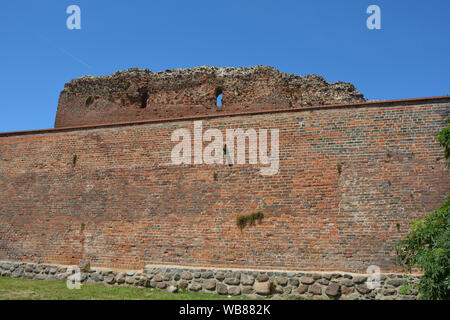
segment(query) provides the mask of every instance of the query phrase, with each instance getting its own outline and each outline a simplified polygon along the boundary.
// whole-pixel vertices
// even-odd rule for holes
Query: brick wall
[[[378,265],[383,272],[394,271],[392,246],[408,231],[408,221],[439,207],[450,190],[450,177],[441,148],[434,138],[450,112],[449,98],[415,101],[370,103],[357,106],[319,107],[306,110],[203,118],[203,130],[214,128],[224,131],[231,128],[279,129],[280,166],[278,175],[262,176],[259,172],[260,165],[169,165],[171,150],[176,143],[170,140],[174,129],[185,128],[193,130],[193,119],[100,127],[0,134],[0,260],[72,264],[88,261],[94,266],[138,269],[149,263],[220,267],[271,268],[283,269],[364,272],[369,265]],[[236,215],[261,210],[265,217],[261,223],[241,230],[236,226]]]

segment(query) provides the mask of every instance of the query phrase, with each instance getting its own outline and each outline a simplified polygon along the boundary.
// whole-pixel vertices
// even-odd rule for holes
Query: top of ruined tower
[[[106,76],[86,76],[73,80],[66,84],[60,96],[55,123],[55,127],[62,127],[158,119],[182,118],[192,116],[231,113],[321,105],[365,102],[364,96],[350,83],[341,82],[329,83],[322,77],[317,75],[301,76],[282,72],[269,66],[238,67],[240,68],[202,66],[188,69],[175,69],[158,72],[135,68],[117,72]],[[222,93],[222,106],[216,106],[216,97]]]

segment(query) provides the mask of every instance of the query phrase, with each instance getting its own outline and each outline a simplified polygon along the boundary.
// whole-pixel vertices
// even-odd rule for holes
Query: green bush
[[[403,295],[408,295],[412,294],[413,287],[409,282],[405,281],[400,287],[399,289],[399,293]]]
[[[439,209],[428,214],[424,219],[413,222],[411,226],[412,231],[396,247],[398,263],[404,266],[409,272],[416,267],[424,272],[420,282],[419,288],[422,298],[427,299],[450,299],[450,196],[447,202]]]
[[[419,290],[423,299],[450,299],[450,195],[446,203],[439,209],[427,214],[424,219],[415,221],[411,224],[411,232],[402,240],[396,245],[397,262],[410,272],[413,268],[417,268],[425,273],[420,281]],[[450,156],[450,126],[449,126],[438,132],[437,137],[440,143],[445,149],[445,157],[447,160]],[[445,122],[450,124],[450,117]],[[446,165],[450,167],[450,162]]]
[[[450,117],[446,119],[446,123],[449,124],[449,126],[440,131],[437,135],[437,138],[441,145],[442,146],[444,147],[445,151],[444,151],[446,160],[447,159],[450,158],[450,121]],[[446,164],[448,165],[446,166],[450,167],[450,162]]]

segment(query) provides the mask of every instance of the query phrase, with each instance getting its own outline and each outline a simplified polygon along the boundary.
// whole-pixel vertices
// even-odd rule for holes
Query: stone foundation
[[[391,300],[418,299],[417,285],[420,280],[420,275],[380,274],[380,287],[376,289],[369,289],[367,284],[368,275],[337,272],[327,273],[320,272],[274,271],[267,271],[228,269],[208,269],[204,268],[157,266],[148,265],[141,271],[116,270],[101,268],[82,268],[81,275],[81,282],[88,284],[118,285],[155,288],[175,292],[180,288],[196,292],[213,293],[223,295],[245,295],[258,298],[312,299],[373,300]],[[39,280],[66,280],[70,273],[70,266],[28,263],[0,262],[0,275],[12,277]]]

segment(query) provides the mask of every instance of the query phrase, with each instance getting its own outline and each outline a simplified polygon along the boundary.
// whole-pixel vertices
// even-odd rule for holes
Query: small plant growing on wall
[[[77,161],[77,154],[73,154],[72,159],[72,165],[75,166]]]
[[[260,224],[264,218],[264,214],[260,211],[256,212],[250,214],[238,215],[236,219],[236,223],[239,228],[239,229],[243,230],[247,225],[250,226],[254,225],[257,220]]]
[[[341,175],[342,171],[342,164],[341,163],[337,163],[337,170],[339,175]]]
[[[88,263],[83,263],[80,269],[80,271],[84,273],[88,273],[91,269],[90,262],[86,262]]]
[[[87,105],[89,105],[93,103],[94,101],[94,97],[91,95],[87,97],[85,103]]]
[[[413,289],[414,289],[412,285],[407,281],[406,281],[400,286],[399,291],[399,293],[403,295],[408,295],[412,294]]]
[[[247,224],[247,220],[245,216],[246,215],[238,215],[236,219],[236,223],[240,230],[243,230]]]

